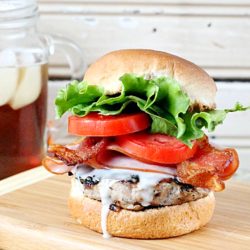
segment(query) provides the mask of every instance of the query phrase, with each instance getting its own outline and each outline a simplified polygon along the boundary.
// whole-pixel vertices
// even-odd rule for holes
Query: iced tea
[[[44,152],[44,136],[46,123],[47,103],[47,65],[45,64],[27,67],[13,68],[0,68],[0,179],[4,178],[28,169],[38,166],[41,162]]]

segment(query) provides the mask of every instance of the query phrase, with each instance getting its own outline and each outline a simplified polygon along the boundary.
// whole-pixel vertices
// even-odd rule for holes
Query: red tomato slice
[[[68,132],[72,134],[84,136],[114,136],[123,135],[140,131],[144,130],[150,126],[150,120],[148,115],[142,112],[134,114],[126,114],[107,116],[101,115],[97,113],[93,112],[84,117],[70,116],[68,120]]]
[[[195,141],[193,147],[191,148],[184,144],[179,140],[174,137],[166,135],[160,134],[146,134],[148,133],[137,133],[137,134],[121,136],[117,137],[116,140],[117,145],[121,147],[127,154],[134,158],[139,159],[146,162],[153,162],[163,164],[176,164],[186,160],[194,156],[195,152],[197,151],[198,145],[197,141]]]

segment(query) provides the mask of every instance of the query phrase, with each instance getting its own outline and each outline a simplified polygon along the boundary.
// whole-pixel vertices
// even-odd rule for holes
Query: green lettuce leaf
[[[249,108],[238,104],[232,109],[197,112],[192,113],[188,111],[190,106],[190,100],[186,94],[182,91],[178,83],[171,78],[164,77],[160,77],[147,80],[142,77],[131,74],[125,74],[120,79],[122,83],[122,89],[120,94],[111,96],[106,95],[103,88],[95,85],[90,85],[86,82],[80,82],[74,81],[67,85],[66,88],[60,90],[55,100],[56,110],[56,114],[59,119],[67,110],[75,115],[84,116],[91,112],[97,112],[104,115],[116,115],[129,110],[138,109],[150,115],[152,121],[151,126],[151,132],[167,134],[178,138],[191,147],[193,139],[201,138],[204,135],[203,128],[213,131],[217,125],[222,123],[228,112],[244,111]]]
[[[65,89],[62,89],[59,91],[55,100],[56,110],[56,114],[57,118],[59,118],[66,112],[72,109],[72,113],[77,114],[79,113],[73,111],[74,108],[79,105],[82,105],[82,108],[88,110],[88,107],[92,105],[92,103],[95,103],[100,97],[104,95],[103,92],[104,92],[102,88],[98,86],[90,85],[87,84],[83,82],[74,81],[67,85]],[[86,114],[84,113],[84,111],[82,115]],[[80,112],[80,109],[77,110]]]

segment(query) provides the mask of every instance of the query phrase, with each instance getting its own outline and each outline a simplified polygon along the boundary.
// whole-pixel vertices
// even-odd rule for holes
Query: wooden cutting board
[[[102,238],[102,235],[91,231],[77,224],[69,215],[67,208],[67,196],[69,192],[70,178],[66,176],[55,176],[4,195],[0,197],[0,250],[23,250],[72,249],[76,250],[81,249],[85,249],[89,250],[96,249],[114,249],[125,250],[130,249],[134,250],[151,249],[198,249],[250,249],[250,185],[238,182],[228,182],[227,189],[223,192],[216,194],[217,204],[214,216],[212,220],[207,226],[200,230],[190,234],[174,238],[162,240],[136,240],[116,238],[112,238],[108,240]]]

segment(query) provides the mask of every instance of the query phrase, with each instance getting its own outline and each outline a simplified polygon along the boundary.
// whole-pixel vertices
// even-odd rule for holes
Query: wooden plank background
[[[250,79],[250,0],[244,0],[176,0],[116,0],[72,0],[39,0],[40,16],[39,29],[46,33],[56,33],[69,37],[80,45],[83,51],[87,65],[108,51],[124,48],[149,48],[168,51],[188,59],[201,66],[210,73],[213,77],[223,79]],[[64,57],[58,54],[51,59],[51,74],[55,76],[65,76],[69,74]]]

